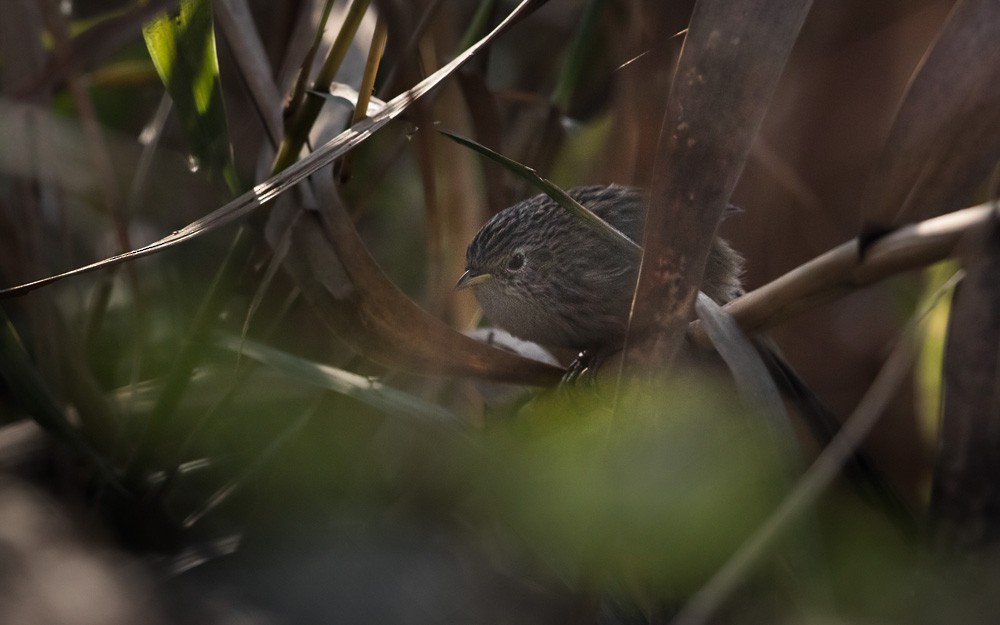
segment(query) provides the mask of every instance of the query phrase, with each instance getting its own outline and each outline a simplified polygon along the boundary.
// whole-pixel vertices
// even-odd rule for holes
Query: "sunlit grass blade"
[[[214,231],[241,218],[282,194],[368,139],[376,132],[405,111],[413,102],[427,94],[508,28],[519,18],[539,4],[537,0],[523,0],[497,27],[474,45],[413,87],[395,97],[376,115],[352,126],[307,156],[202,218],[148,245],[65,272],[9,288],[0,290],[0,297],[17,296],[62,279],[151,255]]]
[[[148,50],[159,75],[174,102],[198,166],[207,170],[215,179],[224,182],[229,191],[234,193],[239,189],[229,136],[223,99],[216,50],[211,0],[183,0],[175,12],[159,16],[145,26],[143,32]]]

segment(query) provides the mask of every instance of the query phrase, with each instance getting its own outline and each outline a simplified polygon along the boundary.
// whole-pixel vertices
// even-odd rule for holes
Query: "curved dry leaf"
[[[291,209],[301,211],[291,227],[291,244],[284,265],[306,298],[316,309],[319,317],[338,337],[367,358],[389,367],[424,374],[468,375],[512,383],[541,384],[553,383],[561,377],[562,370],[549,364],[526,359],[480,343],[457,332],[422,309],[402,292],[380,269],[364,245],[344,208],[322,201],[320,212]],[[346,272],[346,281],[340,274]]]
[[[558,368],[514,356],[462,336],[424,311],[391,283],[361,244],[352,225],[342,235],[357,252],[352,252],[351,263],[366,265],[355,273],[369,276],[356,284],[352,281],[312,212],[298,209],[293,202],[278,201],[273,208],[267,224],[267,236],[275,253],[267,275],[280,263],[293,278],[309,303],[318,309],[320,318],[344,341],[358,352],[386,366],[422,373],[437,372],[473,375],[511,382],[541,383],[557,381],[562,374]],[[335,206],[337,199],[329,176],[318,176],[311,179],[310,193],[320,196],[319,200],[306,202],[310,208]],[[254,90],[258,106],[265,110],[281,105],[273,100],[273,89]],[[227,36],[242,38],[248,48],[254,40],[235,30],[227,30]],[[268,279],[255,295],[255,301],[262,297]],[[372,299],[385,302],[385,309],[378,310]],[[227,0],[226,4],[239,5],[238,0]],[[372,298],[372,292],[380,292],[381,298]]]

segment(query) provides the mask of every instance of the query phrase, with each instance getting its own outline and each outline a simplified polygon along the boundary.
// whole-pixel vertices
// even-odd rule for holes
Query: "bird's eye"
[[[510,270],[518,270],[523,266],[524,262],[524,255],[519,252],[513,255],[508,262],[507,267]]]

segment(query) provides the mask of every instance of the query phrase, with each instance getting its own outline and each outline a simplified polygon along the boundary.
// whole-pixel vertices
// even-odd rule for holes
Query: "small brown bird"
[[[472,288],[486,316],[495,324],[524,339],[544,345],[605,354],[623,345],[640,259],[619,249],[543,193],[500,211],[484,225],[467,248],[466,269],[455,288]],[[643,191],[631,187],[613,185],[570,188],[568,194],[637,243],[641,241],[647,199]],[[702,290],[720,305],[741,294],[742,258],[723,239],[716,239],[709,257]]]
[[[539,195],[500,211],[484,225],[471,242],[466,255],[466,269],[455,288],[472,288],[488,319],[522,339],[552,347],[563,347],[590,353],[599,359],[622,347],[639,267],[639,255],[621,251],[546,195]],[[829,444],[841,424],[767,340],[759,338],[755,342],[761,357],[783,392],[798,405],[821,446]],[[567,193],[634,241],[641,241],[646,198],[641,190],[620,185],[576,187]],[[722,239],[716,238],[711,249],[701,290],[720,305],[742,294],[743,258]],[[865,494],[882,503],[901,523],[908,523],[909,513],[866,455],[858,449],[845,469]]]

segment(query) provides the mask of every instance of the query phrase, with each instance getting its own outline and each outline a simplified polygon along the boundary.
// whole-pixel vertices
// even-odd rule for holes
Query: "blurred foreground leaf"
[[[642,409],[617,418],[600,409],[586,409],[551,392],[530,405],[515,421],[486,432],[483,445],[467,463],[470,482],[468,506],[490,524],[497,523],[564,578],[618,588],[633,582],[661,597],[692,590],[758,526],[788,487],[788,460],[759,421],[743,418],[737,398],[708,384],[697,388],[689,381],[682,386],[663,386],[644,396]]]
[[[99,453],[69,421],[63,409],[49,391],[44,380],[31,361],[13,325],[0,308],[0,374],[16,404],[54,438],[66,444],[70,449],[95,467],[105,482],[121,489],[119,481],[113,469],[103,455]]]

